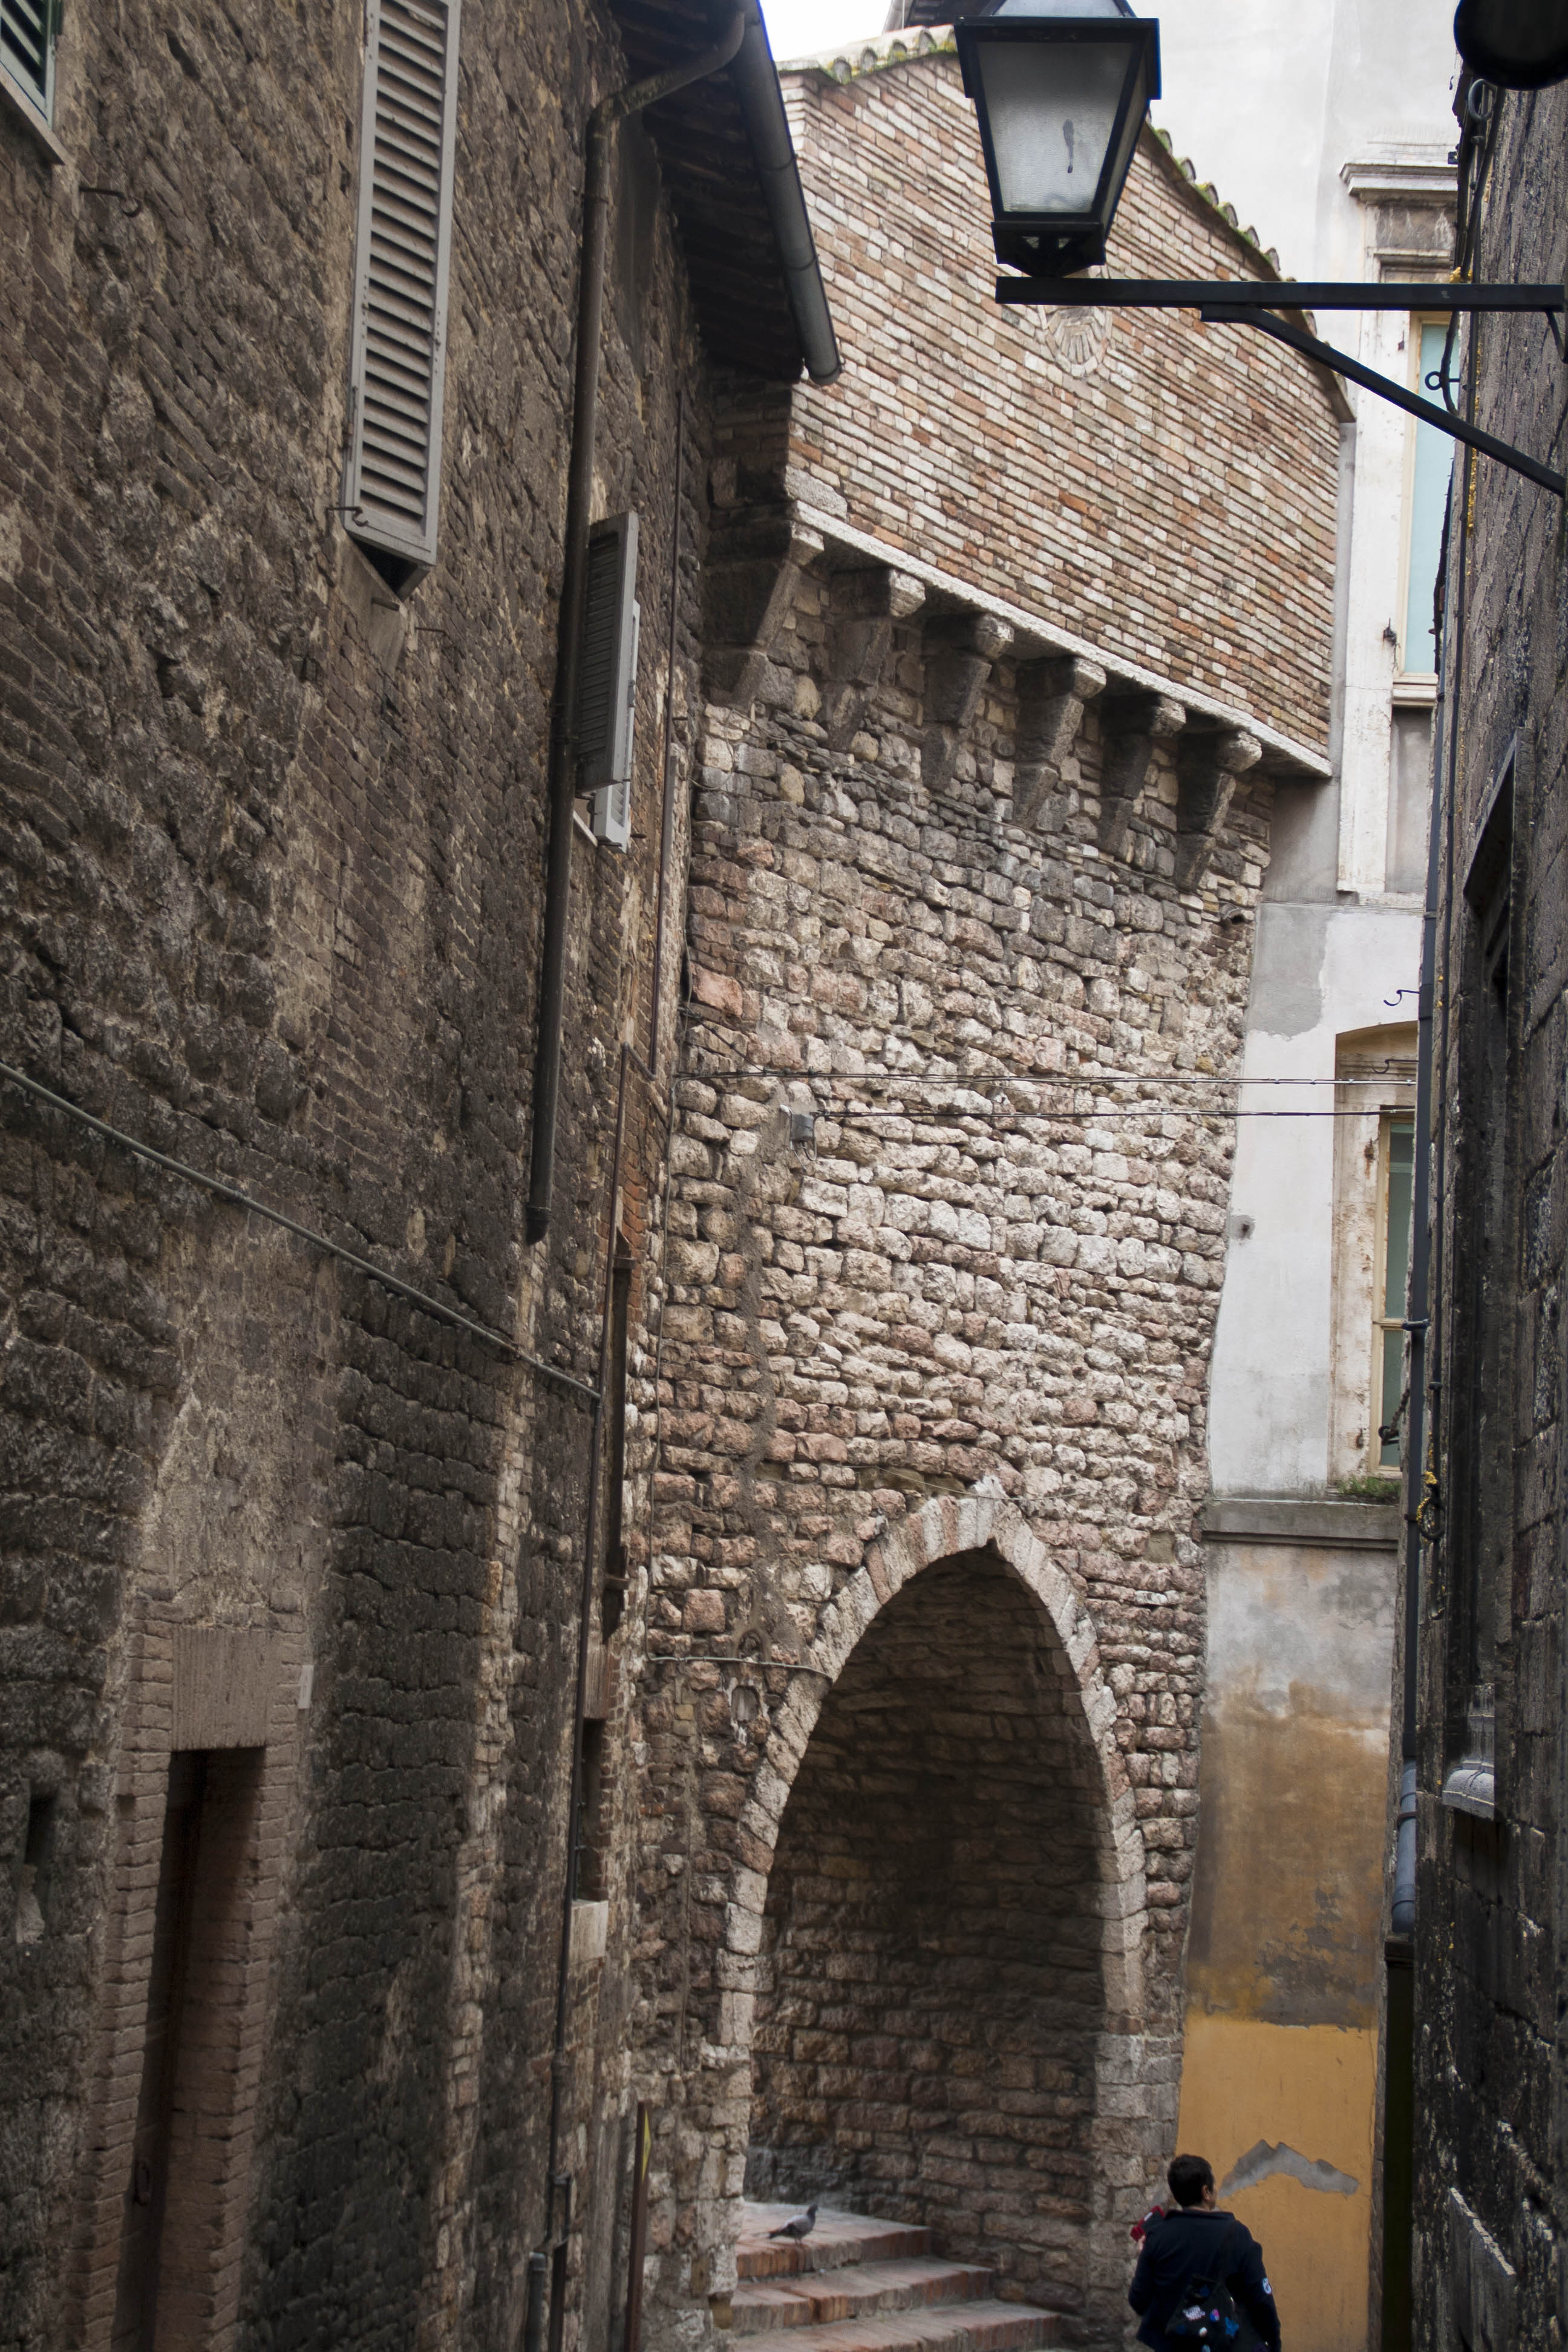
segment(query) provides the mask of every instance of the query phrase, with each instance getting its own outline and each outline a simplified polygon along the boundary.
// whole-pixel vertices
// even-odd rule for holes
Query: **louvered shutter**
[[[0,59],[11,79],[30,99],[47,121],[52,119],[54,65],[60,0],[0,0]]]
[[[460,0],[369,0],[351,379],[352,416],[344,488],[345,520],[353,536],[392,561],[388,574],[399,588],[429,568],[436,559]]]
[[[590,533],[578,698],[578,743],[581,789],[593,795],[595,833],[617,846],[626,847],[630,834],[630,791],[640,612],[636,597],[638,530],[635,511],[596,523]]]

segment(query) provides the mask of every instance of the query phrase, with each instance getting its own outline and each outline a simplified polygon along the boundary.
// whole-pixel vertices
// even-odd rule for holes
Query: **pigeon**
[[[769,2232],[770,2239],[805,2240],[814,2229],[817,2208],[813,2204],[800,2216]]]

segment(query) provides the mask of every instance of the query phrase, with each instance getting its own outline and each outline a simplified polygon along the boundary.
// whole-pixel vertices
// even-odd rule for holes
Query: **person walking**
[[[1178,2154],[1168,2167],[1167,2180],[1175,2208],[1148,2221],[1129,2294],[1130,2305],[1141,2319],[1137,2339],[1152,2352],[1188,2352],[1201,2345],[1224,2352],[1257,2342],[1269,2352],[1281,2352],[1280,2325],[1260,2247],[1242,2222],[1216,2207],[1214,2172],[1205,2158]]]

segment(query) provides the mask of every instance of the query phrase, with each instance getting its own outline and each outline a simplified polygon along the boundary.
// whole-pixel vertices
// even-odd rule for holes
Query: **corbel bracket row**
[[[1179,744],[1175,881],[1180,889],[1196,888],[1209,868],[1238,781],[1262,759],[1262,742],[1244,730],[1190,728],[1186,707],[1167,694],[1111,685],[1106,668],[1080,655],[1024,659],[1018,663],[1014,808],[1018,822],[1048,833],[1058,820],[1064,773],[1091,701],[1099,708],[1102,744],[1100,845],[1105,856],[1125,860],[1131,849],[1134,817],[1163,751]],[[773,646],[794,609],[803,579],[825,554],[823,537],[791,516],[755,515],[717,551],[708,569],[707,695],[714,704],[747,708],[764,693]],[[821,670],[822,716],[829,745],[837,751],[849,747],[886,673],[897,626],[921,613],[928,592],[918,579],[891,566],[872,564],[833,574]],[[924,672],[921,773],[928,790],[949,782],[994,668],[1016,642],[1013,626],[988,610],[930,613],[921,628]]]

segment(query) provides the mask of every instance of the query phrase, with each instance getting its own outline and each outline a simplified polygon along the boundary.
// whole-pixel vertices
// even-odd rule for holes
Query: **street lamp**
[[[1157,23],[1133,17],[1126,0],[1058,0],[1052,15],[1036,13],[1037,0],[910,0],[910,22],[952,21],[966,89],[975,106],[991,192],[994,248],[999,261],[1019,274],[998,278],[995,299],[1006,306],[1196,310],[1205,322],[1249,326],[1563,497],[1564,475],[1310,333],[1303,311],[1542,312],[1554,324],[1564,307],[1563,283],[1478,284],[1455,278],[1438,281],[1273,282],[1243,276],[1205,281],[1090,278],[1081,274],[1104,259],[1106,242],[1151,99],[1160,93]],[[1530,75],[1535,87],[1568,76],[1568,0],[1460,0],[1457,36],[1499,42],[1499,62],[1480,67],[1480,49],[1466,52],[1494,81]]]
[[[1568,79],[1568,0],[1460,0],[1455,21],[1455,40],[1462,57],[1477,74],[1509,89],[1533,89]]]
[[[966,89],[976,106],[992,196],[994,247],[999,260],[1035,275],[1060,275],[1104,261],[1106,241],[1151,99],[1160,95],[1158,23],[1136,18],[1124,0],[1058,0],[1051,14],[1040,15],[1024,0],[990,0],[979,14],[958,22],[954,30]]]

